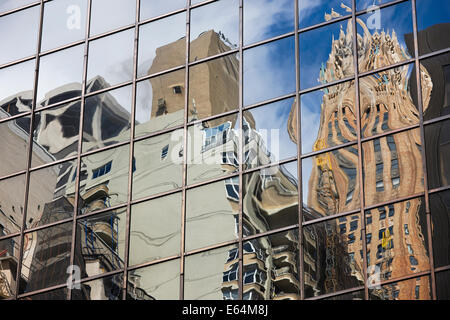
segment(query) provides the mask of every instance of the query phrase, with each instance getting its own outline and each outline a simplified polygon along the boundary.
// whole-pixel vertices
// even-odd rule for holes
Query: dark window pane
[[[450,300],[450,271],[445,271],[447,272],[442,272],[436,273],[436,283],[437,299],[440,300]]]
[[[433,249],[434,263],[435,267],[450,266],[450,245],[449,241],[450,237],[450,191],[443,191],[445,192],[435,193],[430,195],[430,204],[432,223],[432,233]]]
[[[435,123],[425,127],[426,154],[427,160],[428,185],[430,189],[445,186],[450,185],[450,172],[448,164],[450,160],[449,158],[450,154],[449,151],[450,143],[450,120],[447,120]]]

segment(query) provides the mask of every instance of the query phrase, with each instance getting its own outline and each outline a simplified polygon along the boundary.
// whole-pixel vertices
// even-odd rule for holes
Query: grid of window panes
[[[446,35],[450,30],[450,5],[444,0],[344,0],[334,1],[278,0],[40,0],[8,0],[0,2],[0,153],[0,299],[150,300],[155,299],[341,299],[416,300],[449,299],[450,269],[450,169],[447,149],[450,141],[450,43]]]

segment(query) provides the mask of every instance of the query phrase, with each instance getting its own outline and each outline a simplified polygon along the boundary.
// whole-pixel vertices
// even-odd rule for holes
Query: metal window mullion
[[[181,219],[181,223],[180,264],[180,278],[179,299],[184,301],[184,282],[185,260],[186,222],[186,214],[187,172],[188,150],[188,125],[189,103],[189,74],[190,44],[190,10],[191,0],[186,0],[186,33],[185,37],[186,41],[185,50],[185,98],[184,113],[183,136],[183,160],[182,183]]]
[[[135,143],[134,141],[135,131],[136,97],[138,53],[139,39],[139,26],[140,0],[136,0],[135,24],[135,28],[133,62],[132,96],[131,122],[130,131],[129,157],[128,180],[128,194],[126,208],[126,223],[125,234],[124,257],[123,286],[122,284],[123,294],[122,299],[127,300],[128,285],[129,281],[128,280],[129,256],[130,246],[131,222],[131,204],[132,198],[133,176],[133,169],[135,165],[134,156],[134,148]]]
[[[301,141],[302,137],[301,132],[301,114],[300,110],[301,106],[300,97],[300,66],[299,21],[299,0],[295,0],[294,11],[295,17],[294,21],[295,25],[295,57],[296,79],[296,94],[295,99],[296,101],[297,123],[297,178],[299,182],[302,182],[302,162],[301,158],[302,150],[302,145]],[[299,251],[298,262],[298,270],[300,282],[300,299],[305,300],[305,294],[304,283],[305,283],[303,267],[304,252],[303,243],[303,203],[302,196],[303,192],[302,183],[298,183],[298,189],[297,193],[298,199],[298,247]]]
[[[27,164],[25,178],[25,191],[23,207],[24,207],[22,223],[19,241],[19,254],[16,272],[16,282],[14,295],[14,299],[17,300],[17,296],[19,295],[21,275],[22,263],[24,248],[23,249],[24,241],[24,234],[26,227],[26,220],[28,207],[28,203],[30,179],[30,171],[33,149],[33,130],[35,118],[34,116],[34,112],[37,102],[37,91],[39,72],[39,53],[41,49],[41,42],[43,26],[43,13],[44,7],[42,0],[40,2],[40,14],[37,41],[35,60],[35,68],[33,90],[33,97],[31,109],[30,120],[29,137],[27,149]]]
[[[243,41],[244,43],[243,36],[243,18],[244,2],[243,0],[239,0],[239,53],[238,51],[239,59],[239,99],[239,114],[238,112],[239,130],[240,134],[238,156],[239,162],[239,200],[238,223],[238,258],[239,262],[238,275],[238,299],[243,300],[244,293],[243,270],[244,265],[243,262],[243,197],[244,194],[243,189],[243,173],[244,151],[245,145],[244,145],[243,114]]]
[[[414,59],[416,75],[417,101],[419,114],[420,134],[422,146],[421,151],[422,161],[424,194],[427,225],[427,232],[430,269],[432,298],[433,300],[437,300],[436,293],[436,285],[434,261],[433,253],[432,236],[431,216],[429,195],[428,186],[428,180],[426,156],[426,149],[424,129],[423,108],[421,81],[421,76],[419,56],[418,39],[416,0],[411,0],[412,10],[413,27],[414,45]]]
[[[365,212],[364,208],[365,206],[364,180],[363,175],[364,170],[363,163],[363,153],[361,131],[360,95],[359,88],[359,78],[358,55],[356,9],[356,0],[352,0],[352,13],[353,53],[354,74],[355,78],[354,82],[355,92],[355,117],[357,121],[357,133],[358,155],[358,164],[359,170],[358,170],[360,189],[360,210],[361,232],[361,240],[363,255],[363,266],[364,288],[365,299],[369,301],[369,293],[367,283],[367,254],[366,235]]]
[[[72,237],[70,257],[70,265],[74,265],[75,257],[76,238],[77,224],[77,215],[78,215],[80,195],[79,194],[80,182],[81,160],[84,120],[85,99],[87,82],[88,55],[89,49],[89,36],[90,28],[91,12],[92,0],[88,0],[87,9],[87,13],[85,31],[85,47],[83,63],[83,68],[82,89],[81,96],[80,115],[80,120],[78,138],[77,160],[76,167],[77,165],[76,173],[73,216],[72,227]],[[68,288],[67,299],[70,300],[72,299],[72,288]]]

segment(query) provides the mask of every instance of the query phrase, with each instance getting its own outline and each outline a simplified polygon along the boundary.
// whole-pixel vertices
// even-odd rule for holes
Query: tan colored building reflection
[[[380,276],[380,281],[429,270],[429,260],[424,233],[425,229],[424,214],[420,209],[424,204],[419,198],[367,211],[368,259],[370,275]],[[423,191],[423,160],[421,156],[421,142],[419,128],[365,142],[362,149],[364,180],[364,197],[366,206],[418,193]],[[360,80],[360,103],[362,136],[367,137],[418,123],[419,115],[410,95],[408,65],[369,75]],[[309,178],[307,206],[322,217],[361,208],[358,169],[358,154],[357,145],[321,154],[313,158],[313,167]],[[324,89],[319,128],[314,146],[314,151],[357,140],[357,116],[355,106],[355,93],[354,80]],[[356,20],[365,33],[358,35],[358,62],[361,70],[365,71],[401,61],[407,53],[399,44],[395,34],[370,32],[361,19]],[[344,246],[352,277],[364,281],[360,218],[347,216],[332,224],[328,236],[337,237],[340,244]],[[351,21],[349,21],[346,33],[341,29],[340,37],[332,42],[332,51],[325,67],[320,70],[320,81],[324,83],[342,78],[345,70],[352,67],[352,56],[344,54],[351,51],[352,40]],[[391,292],[374,290],[371,294],[382,299],[430,299],[428,278],[422,278],[418,287],[409,287],[412,282],[399,283]],[[339,285],[339,273],[324,273],[324,287],[316,290],[311,282],[312,290],[324,293],[333,292],[345,288],[345,284]],[[422,78],[429,76],[423,67],[421,73]]]

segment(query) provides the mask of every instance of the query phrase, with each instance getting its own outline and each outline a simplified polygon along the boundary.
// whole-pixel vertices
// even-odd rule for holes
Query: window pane
[[[357,30],[359,38],[358,43],[358,64],[360,72],[368,71],[397,63],[411,58],[414,54],[414,48],[412,42],[412,34],[413,30],[411,8],[411,2],[408,1],[384,8],[378,11],[372,12],[359,16]],[[404,40],[411,37],[411,42],[407,45]]]
[[[170,261],[161,263],[129,272],[128,276],[131,282],[137,290],[133,290],[127,298],[128,301],[133,299],[140,300],[178,300],[180,291],[180,259]]]
[[[185,88],[185,69],[180,70],[142,81],[137,83],[136,102],[136,127],[135,136],[140,136],[183,124],[184,120]]]
[[[25,174],[23,174],[18,176],[7,179],[0,180],[0,199],[2,216],[0,214],[0,237],[21,231],[23,217],[25,188]]]
[[[33,94],[34,79],[35,59],[29,61],[11,66],[0,70],[0,110],[1,114],[0,118],[5,118],[25,112],[30,111],[32,102]]]
[[[230,251],[237,248],[237,244],[189,256],[186,257],[185,268],[184,297],[187,300],[218,300],[229,299],[234,296],[230,292],[238,289],[238,273],[237,262],[227,262]]]
[[[92,150],[128,140],[130,139],[130,131],[131,113],[132,87],[131,85],[86,98],[85,103],[83,133],[83,152]]]
[[[87,77],[87,92],[91,92],[106,88],[132,79],[133,69],[134,34],[134,29],[130,29],[116,34],[93,41],[89,43],[89,53]]]
[[[440,300],[450,300],[450,271],[445,271],[447,272],[442,272],[436,273],[436,283],[437,299]]]
[[[294,1],[290,0],[263,0],[245,0],[243,8],[244,40],[245,45],[255,42],[261,41],[279,35],[290,32],[294,30]]]
[[[417,278],[399,282],[388,284],[369,290],[369,298],[372,300],[432,300],[430,277],[427,276]]]
[[[38,31],[39,29],[39,22],[40,6],[34,6],[34,7],[12,14],[0,17],[0,41],[2,44],[2,48],[0,55],[0,65],[22,58],[33,55],[36,53]],[[20,42],[16,40],[20,38]]]
[[[449,148],[450,136],[450,119],[425,126],[426,157],[427,161],[428,187],[431,189],[449,185],[450,183],[450,169],[448,165],[450,158]]]
[[[188,132],[188,168],[187,176],[188,184],[191,184],[227,175],[237,171],[239,164],[239,136],[240,138],[238,115],[234,114],[226,117],[200,123],[189,127]]]
[[[225,180],[188,190],[186,196],[186,251],[189,251],[238,238],[238,230],[239,190],[238,179],[234,178],[230,178]]]
[[[366,223],[366,233],[374,235],[371,240],[367,239],[368,272],[370,277],[382,281],[397,278],[411,274],[430,270],[430,263],[428,254],[427,225],[425,214],[425,207],[424,198],[417,198],[406,201],[396,203],[392,205],[392,209],[393,213],[390,217],[386,217],[388,206],[381,207],[366,211],[366,218],[371,217],[371,223]]]
[[[0,177],[20,171],[25,170],[27,166],[27,152],[29,141],[30,119],[29,115],[21,118],[17,118],[13,120],[0,123],[0,135],[1,139],[0,144],[0,152],[2,155],[0,170]]]
[[[341,144],[357,140],[357,128],[355,110],[355,93],[354,80],[333,86],[301,95],[301,114],[302,136],[302,153],[307,153],[316,151]]]
[[[237,48],[239,44],[239,0],[219,0],[201,7],[192,9],[191,14],[190,40],[191,42],[190,57],[190,61],[194,61]]]
[[[300,34],[299,38],[300,52],[300,83],[301,89],[305,89],[327,83],[354,75],[353,57],[352,48],[352,25],[351,20],[346,20],[338,22],[306,32]]]
[[[189,112],[188,121],[192,121],[220,114],[229,111],[237,109],[239,106],[239,62],[237,54],[232,54],[227,56],[196,65],[190,68],[189,81]]]
[[[432,238],[434,262],[435,267],[450,266],[450,244],[448,240],[450,237],[450,191],[443,191],[445,192],[435,193],[430,195],[430,204],[432,223]]]
[[[87,213],[113,206],[118,205],[127,201],[128,188],[129,160],[129,146],[125,145],[117,148],[111,149],[90,155],[82,158],[80,177],[80,196],[83,200],[82,204],[79,208],[81,213]],[[71,178],[71,188],[75,188],[75,180],[73,176]],[[108,167],[110,171],[104,170]]]
[[[305,283],[305,297],[311,297],[357,287],[364,284],[363,280],[364,278],[361,253],[362,245],[359,232],[355,231],[341,233],[339,230],[340,219],[334,219],[324,222],[306,226],[303,228],[304,246],[304,259],[303,263]]]
[[[299,0],[299,24],[300,28],[304,28],[336,18],[342,16],[351,15],[352,1],[350,0],[327,0],[305,1]]]
[[[81,290],[73,289],[72,292],[72,300],[122,300],[123,288],[122,289],[123,277],[123,273],[119,274],[86,282],[81,284]]]
[[[243,244],[243,253],[244,263],[243,267],[244,283],[243,294],[244,300],[300,300],[300,281],[298,271],[298,259],[299,255],[298,244],[298,231],[294,230],[248,241]]]
[[[130,265],[143,263],[171,256],[180,254],[181,232],[181,192],[141,203],[132,206],[131,213],[130,252]]]
[[[181,187],[182,182],[182,168],[183,158],[182,154],[183,140],[183,130],[177,130],[170,133],[156,136],[145,140],[140,141],[135,143],[134,156],[135,165],[133,176],[133,199],[141,198]],[[164,152],[164,148],[168,146],[167,152]]]
[[[19,294],[33,291],[65,283],[68,277],[66,270],[70,263],[70,258],[72,231],[72,223],[70,222],[26,234],[24,244],[24,254],[22,261],[21,277],[25,280],[25,285],[20,288]],[[42,299],[60,299],[64,297],[63,291],[55,296],[55,292],[49,292],[41,296]]]
[[[347,294],[339,295],[334,297],[328,298],[323,299],[325,300],[363,300],[365,299],[365,295],[363,290],[359,291],[358,291]]]
[[[142,77],[151,74],[163,71],[173,67],[185,64],[186,44],[185,34],[186,30],[186,16],[184,12],[140,26],[139,33],[138,77]]]
[[[90,34],[91,36],[116,29],[120,27],[135,23],[136,9],[136,0],[92,0]]]
[[[38,0],[5,0],[0,3],[0,12],[4,12],[18,8],[28,4],[39,2]]]
[[[16,282],[17,266],[17,262],[19,258],[19,237],[15,237],[7,239],[4,240],[0,240],[0,263],[2,275],[2,285],[0,289],[0,294],[3,299],[13,298],[16,291]],[[0,238],[3,234],[2,220],[0,217]]]
[[[244,197],[243,202],[244,224],[244,233],[246,236],[256,234],[291,225],[298,224],[298,185],[297,162],[290,163],[264,169],[244,175],[243,179]]]
[[[295,74],[294,41],[292,36],[287,38],[249,49],[244,51],[244,73],[243,86],[244,104],[245,106],[260,102],[269,99],[295,92]]]
[[[363,143],[364,182],[365,200],[367,205],[371,205],[418,193],[423,191],[423,176],[420,132],[419,128],[376,139]]]
[[[306,221],[316,219],[321,217],[354,210],[360,207],[358,161],[358,152],[357,145],[324,153],[302,160],[303,194],[303,201],[307,209],[307,214],[303,214]]]
[[[272,163],[276,163],[283,160],[297,155],[297,119],[296,104],[293,97],[292,98],[244,111],[244,127],[245,135],[244,158],[245,168],[250,168]]]
[[[43,32],[42,38],[41,51],[46,51],[63,45],[69,43],[84,39],[85,37],[87,5],[87,0],[60,0],[56,1],[50,2],[44,4],[44,9]]]
[[[141,21],[162,15],[176,10],[185,8],[186,4],[186,0],[173,0],[169,1],[161,0],[155,0],[153,1],[141,1],[140,6],[140,19]]]
[[[40,226],[72,217],[74,208],[73,203],[74,191],[71,187],[70,180],[72,176],[76,171],[76,160],[51,166],[31,172],[30,177],[29,195],[28,199],[27,220],[26,226],[28,228]]]

